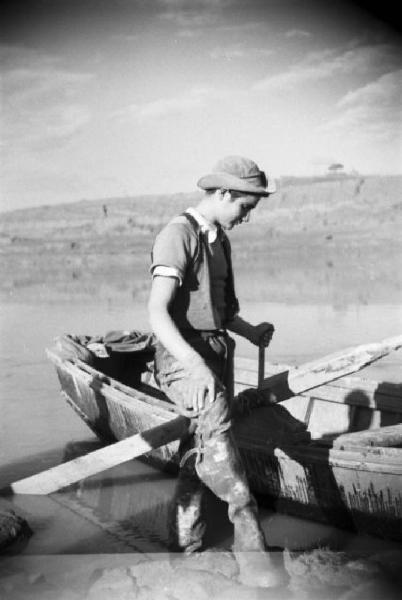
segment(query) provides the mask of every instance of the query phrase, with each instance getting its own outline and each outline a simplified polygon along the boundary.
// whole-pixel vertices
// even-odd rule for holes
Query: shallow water
[[[2,371],[0,406],[2,417],[0,457],[0,487],[76,456],[85,448],[96,448],[96,438],[59,396],[59,387],[53,368],[45,357],[45,347],[51,346],[54,337],[63,333],[102,334],[111,329],[147,329],[146,311],[144,305],[122,306],[110,304],[102,305],[42,305],[5,304],[1,309],[2,345],[1,349]],[[84,481],[71,492],[57,495],[52,498],[19,497],[12,500],[26,514],[35,532],[24,552],[32,554],[118,552],[140,551],[157,552],[165,550],[167,538],[166,517],[175,482],[173,478],[136,460]],[[269,320],[275,324],[276,333],[267,354],[269,361],[296,365],[355,344],[376,341],[402,332],[402,308],[392,305],[354,306],[339,310],[329,306],[293,306],[274,304],[249,304],[243,307],[242,315],[252,321]],[[328,544],[339,547],[366,545],[368,540],[326,526],[276,514],[262,508],[263,525],[270,545],[300,549]],[[224,548],[231,544],[231,531],[223,505],[209,498],[209,543]],[[397,352],[366,369],[361,375],[387,381],[402,382],[401,352]],[[237,354],[256,358],[258,350],[243,340],[238,340]],[[382,547],[389,542],[370,541]]]

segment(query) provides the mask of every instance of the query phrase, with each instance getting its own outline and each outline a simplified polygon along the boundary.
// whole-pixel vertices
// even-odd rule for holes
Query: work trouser
[[[181,440],[180,447],[181,466],[176,489],[171,520],[172,544],[173,548],[187,552],[192,552],[200,548],[205,527],[202,516],[203,493],[206,486],[218,497],[228,503],[228,515],[234,526],[234,550],[243,551],[260,551],[265,549],[265,540],[258,520],[256,502],[250,491],[244,467],[231,431],[231,404],[233,397],[233,367],[234,341],[224,332],[199,332],[185,336],[188,342],[202,357],[221,383],[218,387],[214,401],[207,404],[206,408],[191,417],[188,435]],[[182,366],[160,343],[156,349],[155,362],[155,377],[158,383],[169,399],[182,411],[191,376]]]

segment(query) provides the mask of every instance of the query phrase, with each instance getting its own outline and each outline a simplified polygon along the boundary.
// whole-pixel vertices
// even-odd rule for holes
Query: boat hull
[[[256,409],[236,422],[233,429],[246,467],[251,487],[259,500],[273,502],[278,511],[402,542],[402,448],[362,447],[334,448],[325,439],[291,444],[285,430],[279,435],[278,423],[283,416],[270,407]],[[173,407],[158,390],[144,384],[135,389],[126,386],[79,361],[64,360],[56,354],[48,353],[55,365],[64,398],[101,440],[107,441],[120,440],[166,422],[177,416]],[[161,468],[175,471],[178,467],[178,440],[144,455],[144,459]]]

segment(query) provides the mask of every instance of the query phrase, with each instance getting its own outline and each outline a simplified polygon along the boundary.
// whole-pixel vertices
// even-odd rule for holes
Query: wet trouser
[[[195,551],[201,547],[205,525],[202,518],[202,508],[205,486],[228,504],[228,517],[234,525],[234,551],[260,551],[265,549],[265,540],[258,519],[256,502],[250,491],[244,467],[231,431],[231,402],[233,394],[233,361],[234,341],[224,332],[220,333],[202,332],[185,338],[203,358],[222,384],[217,391],[215,399],[202,411],[192,416],[189,434],[181,440],[180,449],[181,466],[176,489],[171,520],[172,544],[173,548],[187,552]],[[160,386],[171,401],[175,403],[180,410],[184,406],[183,399],[187,392],[190,375],[185,372],[180,363],[160,345],[156,349],[155,364],[155,376]]]

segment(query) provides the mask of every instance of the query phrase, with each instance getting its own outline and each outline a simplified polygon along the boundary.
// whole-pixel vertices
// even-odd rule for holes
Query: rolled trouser
[[[200,550],[202,546],[206,525],[203,519],[203,508],[205,496],[205,485],[200,479],[195,469],[196,453],[191,453],[184,461],[179,471],[169,517],[169,546],[171,551],[183,551],[187,553],[192,553]],[[194,447],[194,436],[188,436],[180,442],[179,455],[182,460]]]

